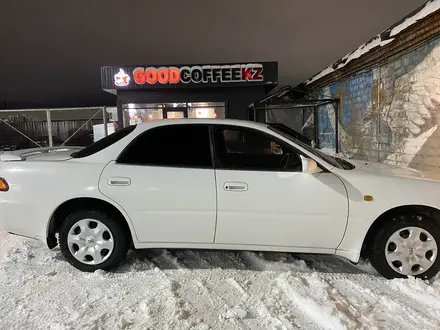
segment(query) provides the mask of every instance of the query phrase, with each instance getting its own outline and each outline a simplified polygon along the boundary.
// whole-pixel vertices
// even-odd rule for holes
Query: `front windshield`
[[[270,125],[267,127],[272,130],[286,138],[305,149],[314,155],[324,160],[328,163],[336,167],[341,169],[350,170],[355,168],[355,166],[347,161],[338,157],[331,156],[322,152],[318,149],[314,148],[311,146],[296,138],[292,135],[288,133],[288,130],[284,130]]]

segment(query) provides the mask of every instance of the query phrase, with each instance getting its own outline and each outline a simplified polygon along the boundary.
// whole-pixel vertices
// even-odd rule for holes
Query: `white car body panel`
[[[310,174],[299,172],[280,172],[216,170],[218,202],[217,228],[215,242],[223,244],[236,244],[282,246],[335,249],[340,243],[347,224],[348,212],[348,203],[346,190],[340,179],[332,173],[322,173]],[[245,182],[248,186],[248,191],[228,191],[224,189],[224,185],[229,182]],[[328,214],[333,214],[330,222]]]
[[[109,163],[102,173],[99,186],[102,193],[126,210],[134,226],[139,242],[213,243],[215,230],[216,212],[215,174],[213,169],[194,169],[128,165]],[[110,185],[109,181],[113,178],[123,178],[131,178],[131,184],[126,186]]]
[[[377,164],[367,164],[363,162],[349,160],[357,168],[347,171],[333,168],[333,172],[341,177],[348,191],[350,207],[350,215],[346,233],[343,240],[338,248],[337,254],[352,260],[359,260],[359,255],[364,238],[373,221],[382,214],[392,209],[400,206],[411,205],[427,206],[439,210],[440,200],[440,176],[433,173],[424,173],[413,169]],[[364,194],[373,196],[373,202],[366,202],[363,198]],[[349,256],[353,251],[357,251],[355,256]]]
[[[47,162],[39,161],[37,162],[14,162],[14,167],[2,166],[2,176],[8,178],[10,188],[7,194],[0,194],[7,196],[4,204],[9,226],[8,231],[25,236],[46,240],[49,220],[58,206],[69,200],[76,198],[96,198],[107,201],[109,200],[98,191],[98,179],[102,171],[102,165],[76,162],[55,162],[49,166]]]
[[[385,166],[369,166],[349,160],[357,166],[354,170],[345,170],[334,167],[302,147],[268,129],[264,124],[233,120],[199,120],[159,121],[138,125],[132,133],[105,149],[86,158],[71,158],[72,148],[19,150],[0,154],[0,176],[8,181],[10,188],[8,192],[0,192],[0,227],[12,233],[46,241],[52,215],[61,204],[74,198],[94,198],[106,201],[118,209],[127,221],[136,248],[178,248],[241,249],[271,251],[334,253],[345,257],[354,262],[358,261],[364,238],[369,228],[380,215],[393,208],[405,205],[422,205],[440,209],[440,177],[411,170]],[[298,149],[306,156],[318,162],[325,172],[317,173],[185,169],[181,168],[116,165],[114,161],[131,140],[145,130],[162,125],[190,123],[233,125],[251,128],[273,135]],[[248,184],[247,191],[224,191],[225,182]],[[131,181],[129,186],[108,186],[109,178],[123,179],[129,177]],[[364,195],[373,195],[373,202],[364,201]]]

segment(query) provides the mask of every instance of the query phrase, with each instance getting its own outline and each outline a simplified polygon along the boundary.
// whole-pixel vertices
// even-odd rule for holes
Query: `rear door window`
[[[183,124],[156,127],[148,130],[132,141],[128,147],[123,152],[117,160],[118,163],[127,164],[151,166],[184,167],[195,168],[213,168],[213,161],[210,142],[209,126],[201,124],[188,125]]]

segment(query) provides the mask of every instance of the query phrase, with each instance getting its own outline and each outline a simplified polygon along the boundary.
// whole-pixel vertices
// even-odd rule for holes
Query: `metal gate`
[[[14,109],[0,110],[0,150],[13,150],[40,147],[53,146],[65,146],[70,145],[81,146],[85,146],[94,142],[94,136],[93,132],[97,125],[102,126],[104,136],[108,136],[108,127],[109,115],[105,106],[99,107],[63,108],[37,109]]]

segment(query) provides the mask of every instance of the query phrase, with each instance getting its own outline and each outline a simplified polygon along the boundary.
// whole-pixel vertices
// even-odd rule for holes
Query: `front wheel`
[[[374,239],[371,254],[371,262],[378,272],[389,279],[394,278],[403,278],[408,276],[412,276],[424,279],[428,279],[436,275],[440,268],[440,259],[438,256],[438,250],[440,246],[440,230],[434,219],[432,219],[427,216],[419,214],[407,214],[395,216],[390,221],[385,223]]]
[[[61,228],[59,238],[61,251],[68,262],[81,271],[92,272],[99,269],[107,270],[115,266],[125,259],[128,249],[128,240],[126,234],[117,219],[98,211],[87,210],[74,213],[65,220]]]

